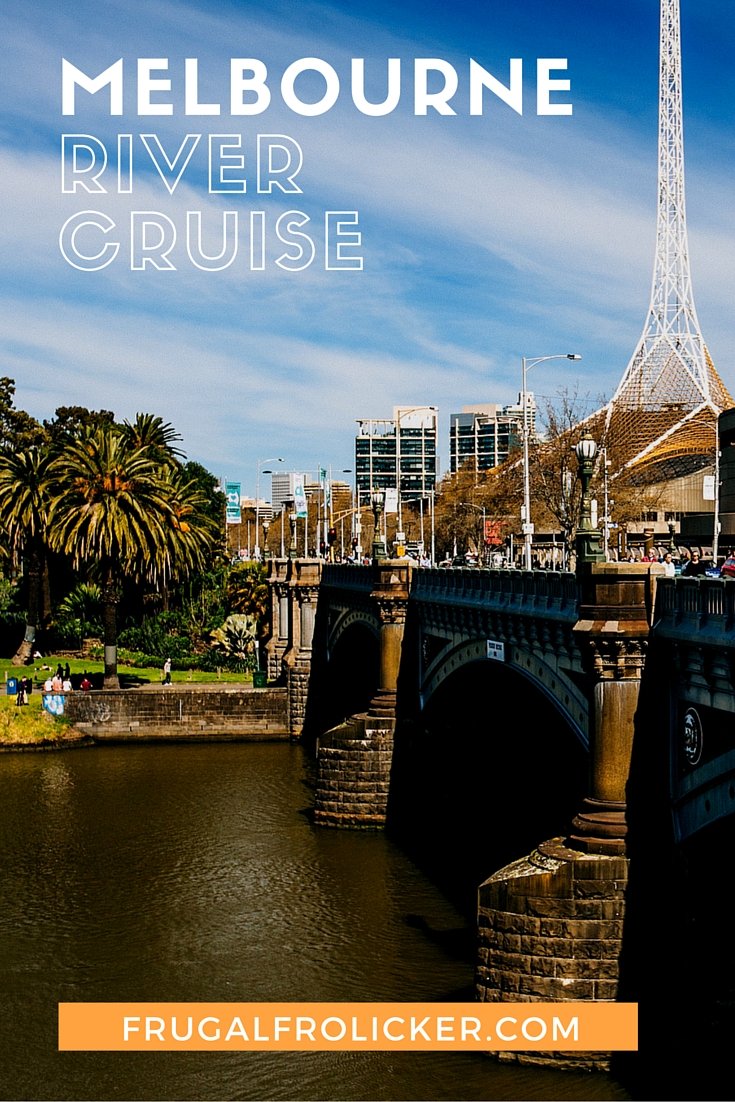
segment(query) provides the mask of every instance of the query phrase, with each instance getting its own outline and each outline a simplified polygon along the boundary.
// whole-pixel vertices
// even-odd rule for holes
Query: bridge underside
[[[446,680],[467,664],[481,662],[489,682],[506,671],[517,677],[518,693],[516,704],[520,723],[533,724],[535,718],[525,691],[529,688],[557,713],[586,750],[589,744],[589,705],[587,697],[576,680],[570,653],[541,645],[527,649],[505,642],[499,651],[497,641],[490,641],[485,637],[456,642],[454,637],[448,638],[433,634],[425,634],[423,642],[423,653],[428,659],[421,686],[420,697],[422,707],[426,707]]]
[[[442,879],[461,905],[472,911],[476,902],[474,889],[491,871],[526,852],[542,838],[566,833],[586,791],[589,760],[576,728],[558,710],[542,687],[533,685],[522,672],[486,659],[470,660],[466,654],[453,671],[446,670],[416,721],[397,724],[388,822],[416,857]]]

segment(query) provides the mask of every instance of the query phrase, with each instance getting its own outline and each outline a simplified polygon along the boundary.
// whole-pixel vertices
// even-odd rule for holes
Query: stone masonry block
[[[572,918],[576,916],[576,901],[568,898],[546,898],[540,899],[535,897],[525,900],[527,913],[543,918]]]
[[[519,993],[546,1001],[592,1000],[594,993],[594,987],[592,982],[588,980],[560,979],[531,976],[522,978]]]

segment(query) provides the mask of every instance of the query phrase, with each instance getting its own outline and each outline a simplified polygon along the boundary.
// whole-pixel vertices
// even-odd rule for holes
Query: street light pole
[[[719,553],[720,511],[720,450],[719,427],[719,417],[715,422],[715,457],[714,478],[715,482],[714,489],[714,517],[713,540],[713,566],[717,568],[718,557]]]
[[[592,512],[590,496],[590,484],[593,476],[598,449],[595,441],[588,432],[577,443],[575,451],[579,467],[579,475],[582,486],[582,494],[579,523],[577,528],[576,545],[576,557],[577,567],[583,564],[601,562],[605,557],[601,544],[601,534],[592,520]]]
[[[523,522],[522,529],[524,537],[524,565],[527,570],[532,569],[532,547],[533,525],[531,519],[530,488],[529,443],[528,408],[527,395],[527,372],[540,363],[548,360],[565,358],[576,361],[583,359],[580,354],[566,354],[555,354],[532,358],[522,357],[522,387],[521,398],[523,406],[523,456],[524,490]]]
[[[259,493],[259,484],[261,469],[262,465],[267,462],[274,462],[283,463],[284,459],[276,456],[271,458],[265,458],[258,461],[256,476],[256,498],[255,521],[255,543],[253,551],[253,555],[256,560],[260,560],[261,555],[259,543],[259,504],[260,500]]]
[[[720,449],[719,426],[719,418],[716,414],[714,425],[710,421],[699,418],[690,419],[689,423],[708,428],[714,432],[715,440],[714,471],[713,505],[714,509],[713,524],[713,539],[712,544],[713,564],[716,568],[719,552],[720,512]]]
[[[384,511],[384,493],[380,490],[374,490],[371,495],[371,500],[374,522],[374,532],[372,550],[372,559],[373,565],[386,558],[386,544],[380,532],[380,519],[381,515]]]

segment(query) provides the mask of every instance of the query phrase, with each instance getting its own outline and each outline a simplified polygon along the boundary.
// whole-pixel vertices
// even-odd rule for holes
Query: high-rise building
[[[355,445],[355,480],[358,505],[369,505],[373,490],[398,490],[399,502],[414,501],[430,496],[435,491],[437,468],[437,408],[432,406],[394,407],[392,419],[359,419]]]
[[[450,414],[450,472],[455,473],[466,465],[477,471],[489,470],[506,460],[510,452],[521,445],[523,430],[523,414],[522,395],[517,405],[508,406],[490,404],[463,406],[461,413]],[[530,435],[534,434],[535,428],[536,408],[533,393],[527,392],[527,422]]]
[[[271,476],[271,502],[274,513],[281,509],[282,505],[294,502],[295,486],[297,480],[302,480],[304,476],[300,473],[278,471],[274,471]]]

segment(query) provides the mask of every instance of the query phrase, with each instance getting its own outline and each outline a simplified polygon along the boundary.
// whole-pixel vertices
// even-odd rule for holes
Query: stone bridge
[[[455,861],[471,841],[486,853],[478,904],[477,997],[495,1001],[639,999],[642,973],[630,965],[643,924],[632,929],[626,918],[671,892],[672,853],[730,825],[735,804],[735,751],[731,733],[735,699],[735,583],[712,579],[666,579],[659,564],[585,563],[577,573],[419,569],[402,559],[366,567],[323,565],[316,560],[271,562],[272,630],[268,650],[269,672],[289,687],[291,733],[313,747],[318,761],[314,819],[322,825],[373,829],[407,821]],[[586,1054],[578,1059],[587,1066],[609,1066],[608,1056]],[[648,874],[630,880],[632,853]],[[691,901],[674,891],[684,913]]]

